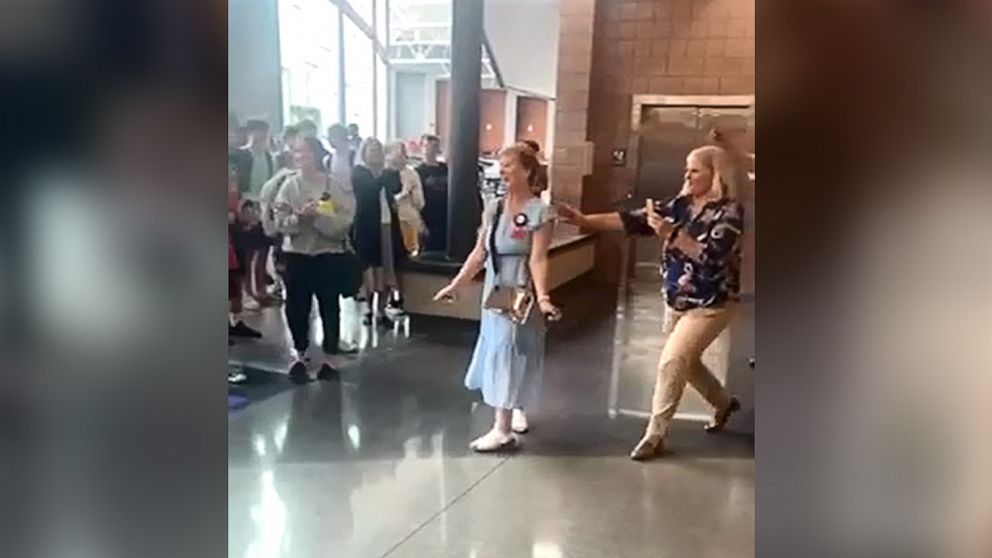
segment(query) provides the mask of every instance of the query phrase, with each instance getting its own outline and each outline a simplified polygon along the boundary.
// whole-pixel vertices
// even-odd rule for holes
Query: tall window
[[[389,14],[387,10],[387,0],[376,0],[376,14],[375,18],[376,22],[376,35],[379,42],[384,47],[388,47],[388,37],[387,30],[388,28]]]
[[[357,14],[371,27],[373,19],[373,4],[376,0],[347,0]],[[380,4],[384,3],[380,0]],[[381,4],[379,9],[382,9]]]
[[[290,125],[304,119],[314,120],[323,135],[329,125],[340,121],[357,124],[363,136],[376,135],[385,139],[388,128],[388,65],[378,56],[370,33],[375,33],[383,44],[386,36],[385,24],[389,17],[386,0],[348,0],[354,12],[363,22],[361,26],[352,21],[349,10],[341,10],[336,3],[326,0],[278,0],[284,121]]]
[[[389,105],[388,100],[388,67],[377,55],[375,58],[375,66],[377,82],[376,83],[377,94],[376,99],[376,128],[375,133],[380,138],[385,139],[389,138],[388,123],[388,109]]]
[[[325,130],[327,126],[337,120],[340,90],[338,82],[338,32],[337,8],[326,0],[279,0],[279,22],[283,85],[283,110],[284,122],[292,124],[304,119],[314,120],[320,130]]]
[[[346,18],[344,28],[345,58],[345,92],[346,124],[354,123],[358,125],[364,137],[375,133],[373,126],[375,105],[373,101],[374,93],[373,79],[374,65],[374,50],[370,38],[361,31],[351,20]]]

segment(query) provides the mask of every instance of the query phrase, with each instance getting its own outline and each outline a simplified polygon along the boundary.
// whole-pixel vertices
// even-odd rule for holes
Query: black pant
[[[340,315],[339,298],[347,260],[340,254],[331,254],[309,255],[285,252],[286,272],[286,296],[285,313],[295,348],[302,353],[309,347],[309,323],[313,297],[317,296],[319,312],[323,326],[324,339],[323,346],[326,352],[333,354],[339,352],[340,330]]]

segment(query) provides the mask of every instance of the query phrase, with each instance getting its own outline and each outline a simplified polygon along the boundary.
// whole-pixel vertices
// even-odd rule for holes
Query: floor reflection
[[[479,456],[467,452],[467,441],[487,428],[493,417],[461,383],[475,338],[476,326],[444,320],[417,319],[410,339],[383,334],[380,346],[344,367],[341,382],[312,382],[252,404],[229,420],[229,555],[241,557],[493,557],[572,558],[614,556],[748,556],[753,552],[753,447],[750,438],[700,435],[697,423],[675,422],[671,439],[677,451],[671,458],[644,466],[627,461],[626,454],[641,432],[642,420],[628,416],[625,410],[635,391],[646,389],[635,359],[617,357],[648,341],[638,334],[643,325],[596,301],[577,298],[566,306],[584,318],[551,331],[541,406],[532,411],[532,432],[525,437],[523,451],[517,455]],[[232,358],[255,362],[278,362],[285,348],[277,311],[255,319],[268,338],[257,344],[234,347]]]

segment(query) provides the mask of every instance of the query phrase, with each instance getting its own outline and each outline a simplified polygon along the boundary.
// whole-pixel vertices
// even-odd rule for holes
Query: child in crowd
[[[241,220],[242,209],[239,205],[240,199],[238,188],[232,171],[229,178],[228,193],[229,247],[229,337],[261,338],[260,332],[246,325],[241,318],[243,291],[244,268],[241,264],[242,260],[239,256],[235,240],[242,225]]]

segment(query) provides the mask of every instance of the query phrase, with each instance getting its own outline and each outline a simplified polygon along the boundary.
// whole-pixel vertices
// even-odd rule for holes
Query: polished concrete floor
[[[610,299],[582,291],[569,296],[564,308],[569,318],[550,333],[542,405],[531,413],[532,433],[525,436],[521,452],[505,455],[472,455],[466,444],[487,429],[493,415],[461,384],[476,332],[475,324],[414,317],[410,339],[386,333],[344,368],[341,382],[315,382],[272,396],[231,415],[229,429],[229,555],[240,557],[457,557],[462,558],[745,557],[754,555],[754,481],[753,438],[741,434],[704,435],[698,422],[677,421],[669,441],[670,452],[662,459],[641,465],[625,457],[642,432],[643,420],[634,415],[646,409],[617,409],[644,401],[631,391],[650,391],[650,376],[633,372],[656,332],[648,325],[629,323],[636,312],[601,302]],[[234,346],[230,358],[256,366],[285,369],[286,339],[278,310],[265,310],[251,320],[265,330],[267,339]]]

